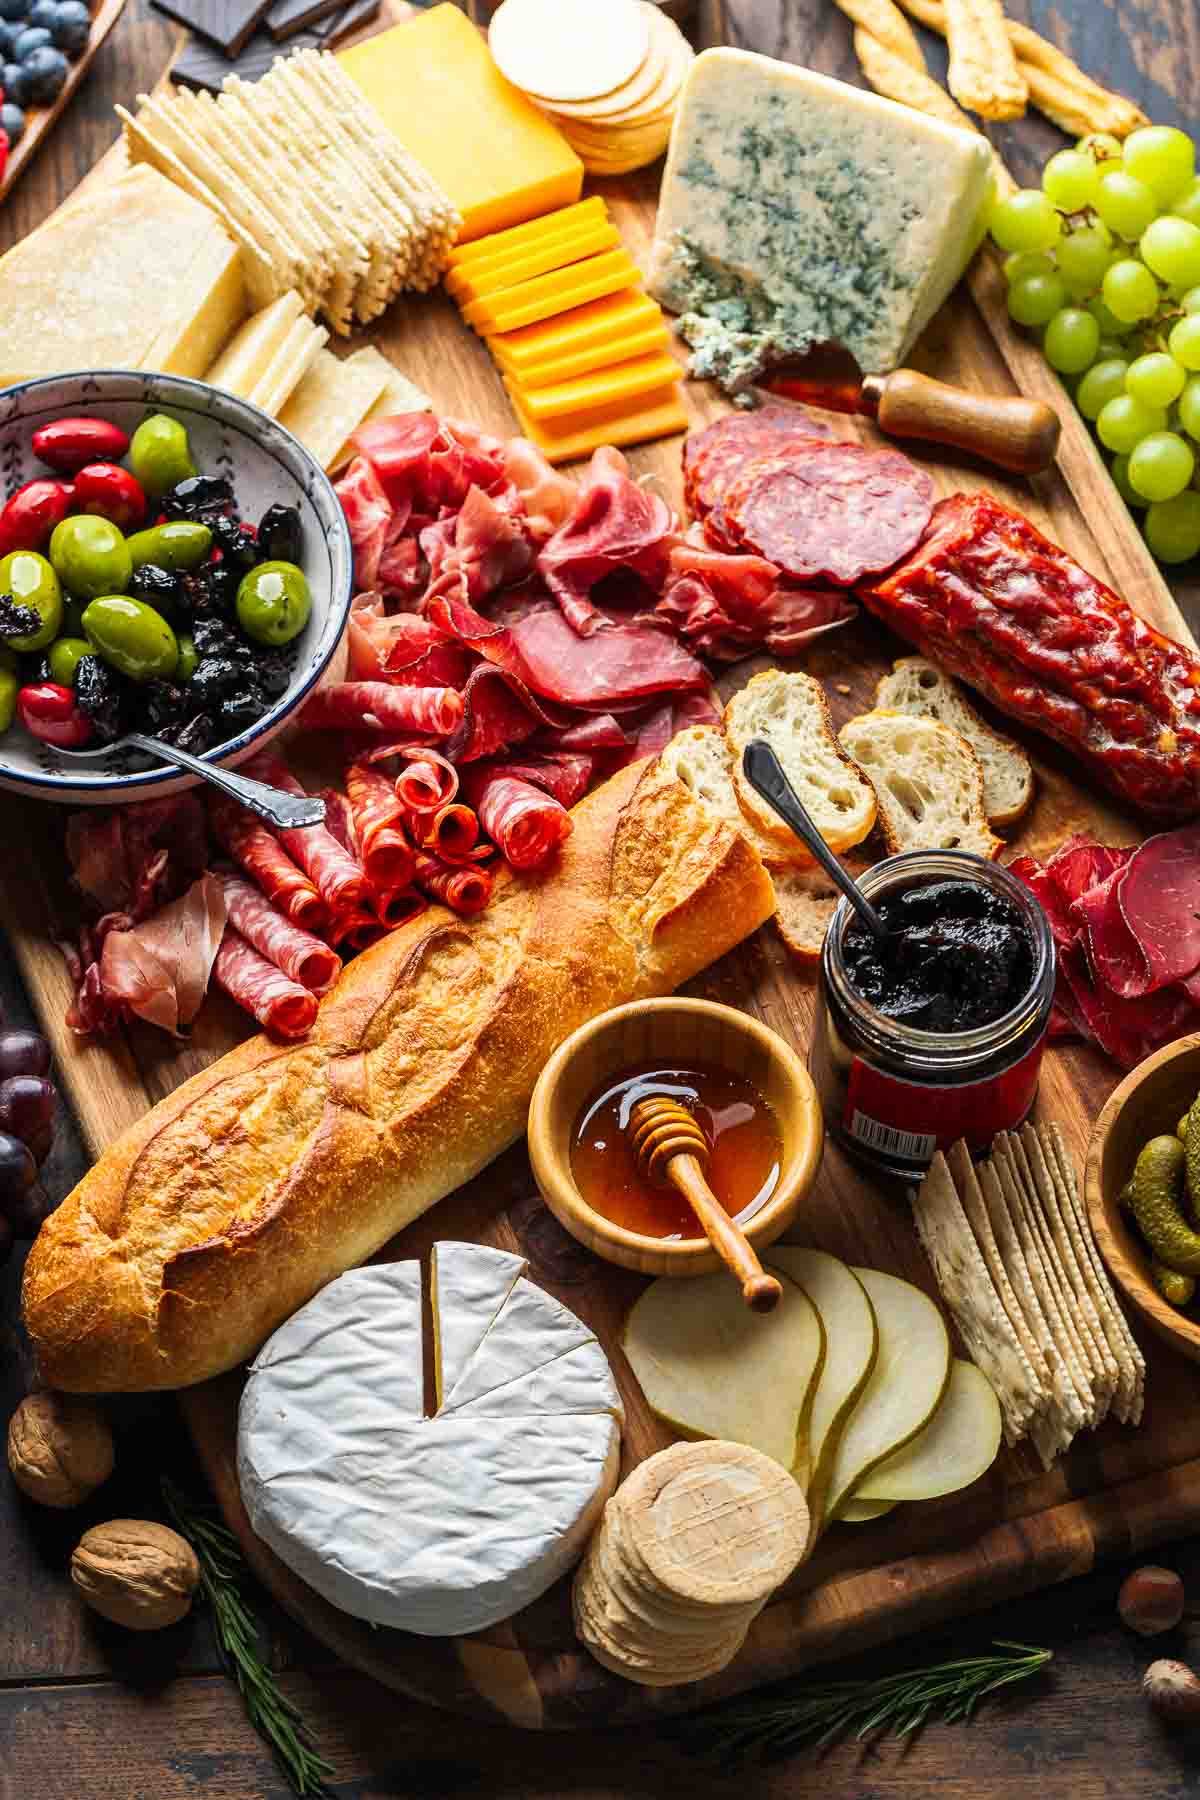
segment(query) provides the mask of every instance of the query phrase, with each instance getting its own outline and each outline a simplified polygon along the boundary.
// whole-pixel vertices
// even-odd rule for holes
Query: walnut
[[[114,1445],[105,1414],[91,1400],[47,1390],[30,1394],[22,1401],[10,1419],[7,1444],[9,1466],[15,1482],[30,1499],[51,1507],[65,1509],[79,1505],[110,1477],[114,1463]]]
[[[86,1532],[72,1555],[71,1579],[87,1604],[110,1621],[134,1630],[155,1630],[177,1622],[188,1613],[200,1576],[198,1561],[188,1542],[173,1530],[156,1522],[121,1519],[97,1526]]]

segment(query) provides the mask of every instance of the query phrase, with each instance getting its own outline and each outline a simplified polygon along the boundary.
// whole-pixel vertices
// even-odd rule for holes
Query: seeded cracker
[[[1093,1352],[1106,1417],[1121,1383],[1120,1366],[1110,1347],[1084,1275],[1075,1233],[1074,1216],[1066,1205],[1060,1183],[1051,1172],[1039,1135],[1028,1123],[1020,1135],[1052,1233],[1056,1249],[1077,1309],[1076,1315],[1085,1329]]]
[[[910,1194],[916,1228],[942,1294],[971,1357],[994,1388],[1004,1416],[1006,1442],[1014,1444],[1027,1434],[1031,1423],[1043,1405],[1043,1391],[995,1289],[953,1183],[943,1154],[937,1152],[922,1185]]]
[[[1048,1134],[1048,1147],[1057,1164],[1069,1205],[1074,1214],[1087,1259],[1085,1276],[1089,1268],[1093,1294],[1111,1348],[1125,1374],[1124,1386],[1125,1400],[1120,1389],[1113,1411],[1121,1422],[1136,1425],[1141,1421],[1144,1401],[1145,1360],[1129,1326],[1123,1310],[1113,1290],[1094,1238],[1091,1223],[1079,1192],[1074,1166],[1060,1128],[1054,1123]]]

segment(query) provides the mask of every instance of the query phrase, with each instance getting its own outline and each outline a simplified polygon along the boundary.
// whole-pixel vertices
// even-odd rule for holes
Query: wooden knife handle
[[[666,1171],[667,1178],[688,1200],[712,1246],[730,1271],[741,1282],[744,1301],[753,1311],[763,1313],[773,1310],[782,1296],[782,1287],[777,1278],[765,1272],[754,1249],[738,1225],[726,1212],[711,1192],[698,1158],[687,1154],[677,1154],[671,1158]]]
[[[1057,414],[1045,403],[1018,396],[977,395],[941,382],[911,370],[898,370],[887,376],[866,378],[863,383],[864,411],[869,407],[882,430],[891,436],[929,441],[961,449],[1014,473],[1032,474],[1044,471],[1053,464],[1061,428]]]

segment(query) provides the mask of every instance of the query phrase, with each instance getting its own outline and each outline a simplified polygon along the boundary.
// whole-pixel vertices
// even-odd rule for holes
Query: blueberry
[[[50,46],[43,46],[33,51],[24,64],[31,81],[31,99],[35,104],[50,105],[57,98],[65,83],[69,72],[69,66],[62,52]]]
[[[53,35],[59,7],[58,0],[35,0],[29,9],[27,17],[27,26],[46,29]]]
[[[6,63],[0,71],[0,87],[3,91],[5,101],[21,108],[26,107],[30,102],[32,84],[28,73],[24,65],[14,61]]]
[[[52,45],[51,33],[45,28],[25,28],[16,39],[13,53],[16,60],[21,63],[26,63],[35,50]]]
[[[0,108],[0,125],[6,134],[10,147],[15,147],[24,133],[26,121],[24,111],[18,106],[5,102]]]
[[[91,21],[89,10],[82,0],[59,0],[56,9],[57,18],[51,28],[54,43],[72,60],[76,60],[86,49],[90,37]]]
[[[0,21],[0,62],[6,62],[12,59],[16,40],[23,28],[22,24],[5,21]]]
[[[0,19],[11,22],[22,21],[26,18],[28,7],[27,0],[0,0]]]

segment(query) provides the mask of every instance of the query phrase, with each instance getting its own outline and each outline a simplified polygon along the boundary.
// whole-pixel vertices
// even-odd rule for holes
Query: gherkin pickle
[[[1157,1258],[1153,1258],[1151,1265],[1152,1279],[1160,1294],[1171,1304],[1180,1308],[1187,1306],[1194,1296],[1196,1288],[1196,1278],[1168,1267]]]
[[[1175,1135],[1162,1135],[1151,1139],[1139,1154],[1133,1176],[1132,1206],[1140,1231],[1155,1256],[1169,1268],[1183,1274],[1200,1274],[1200,1237],[1184,1218],[1181,1207],[1186,1161],[1186,1150]]]
[[[145,564],[152,564],[172,572],[194,570],[204,562],[212,546],[212,531],[206,524],[186,520],[175,520],[136,533],[127,540],[133,568],[137,569]]]
[[[83,614],[83,627],[89,643],[99,657],[118,672],[136,681],[174,677],[178,663],[179,649],[175,634],[165,619],[143,602],[123,595],[107,595],[94,599]]]
[[[38,615],[42,623],[33,631],[7,640],[13,651],[24,652],[40,650],[50,644],[59,632],[62,623],[63,603],[59,579],[51,563],[36,551],[14,550],[0,559],[0,593],[10,596],[16,606],[30,609]]]
[[[269,561],[258,565],[246,574],[239,585],[236,606],[238,620],[247,636],[257,643],[278,646],[292,642],[306,626],[311,612],[312,598],[308,583],[302,571],[294,564],[283,561]]]

